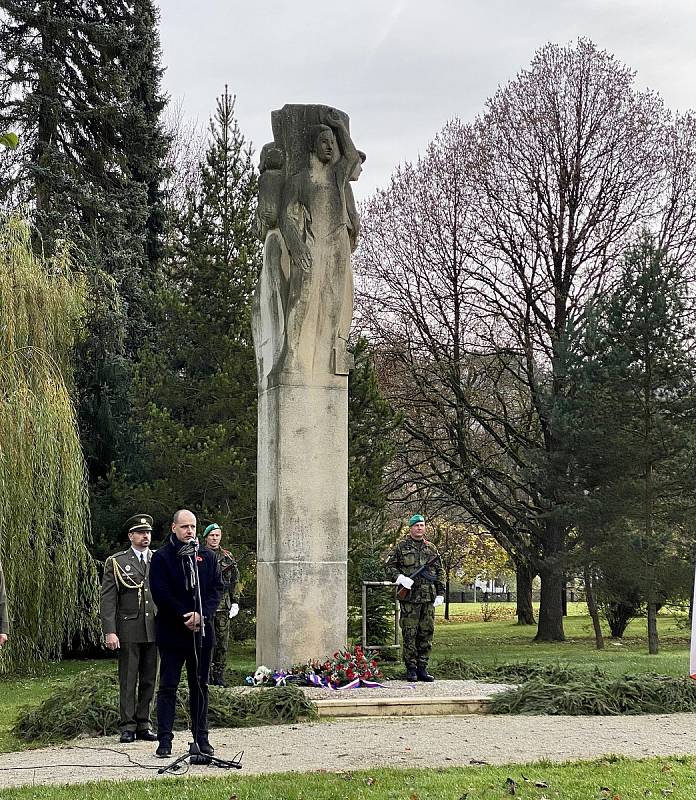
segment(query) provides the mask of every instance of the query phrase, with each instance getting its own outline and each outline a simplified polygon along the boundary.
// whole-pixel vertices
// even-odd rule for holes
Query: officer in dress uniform
[[[229,644],[230,622],[239,612],[239,568],[231,552],[221,547],[222,531],[218,523],[212,523],[205,528],[203,535],[206,549],[211,550],[215,554],[220,568],[224,586],[224,592],[215,616],[214,625],[216,642],[212,657],[211,684],[225,687],[224,676],[226,657]]]
[[[409,681],[420,680],[430,682],[436,680],[428,672],[428,664],[434,631],[434,608],[443,603],[445,590],[443,566],[438,552],[434,545],[425,539],[425,522],[422,515],[416,514],[409,519],[409,533],[398,542],[386,562],[386,571],[391,580],[411,591],[408,598],[400,602],[400,620],[403,656]],[[412,580],[409,576],[433,559],[433,563]]]
[[[120,742],[129,743],[137,739],[153,741],[158,737],[153,733],[150,711],[155,689],[158,659],[155,637],[155,605],[150,594],[149,573],[152,552],[149,548],[152,530],[152,517],[146,514],[137,514],[126,522],[125,527],[131,547],[113,555],[106,560],[101,590],[100,616],[107,649],[118,650],[118,668],[120,688]]]

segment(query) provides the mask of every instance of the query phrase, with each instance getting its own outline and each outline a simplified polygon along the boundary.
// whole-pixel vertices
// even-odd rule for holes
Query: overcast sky
[[[288,103],[322,103],[339,107],[351,116],[351,131],[357,146],[369,155],[355,194],[359,198],[385,184],[398,162],[414,160],[445,122],[455,116],[470,121],[481,111],[488,96],[528,65],[535,50],[547,42],[567,43],[586,36],[637,71],[637,85],[657,90],[671,109],[696,108],[696,2],[692,0],[354,0],[344,3],[310,0],[197,0],[160,0],[165,89],[174,101],[181,100],[186,116],[206,122],[226,82],[237,97],[237,116],[242,130],[257,150],[271,138],[270,111]]]

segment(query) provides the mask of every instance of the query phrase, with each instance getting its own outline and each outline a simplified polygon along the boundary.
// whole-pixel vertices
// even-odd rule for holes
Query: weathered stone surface
[[[353,280],[350,257],[359,235],[359,219],[350,183],[360,176],[364,154],[357,151],[350,137],[346,114],[326,106],[287,105],[271,114],[275,140],[262,148],[259,187],[258,232],[264,243],[264,265],[255,296],[254,329],[260,385],[274,384],[279,378],[300,385],[325,384],[331,375],[347,375],[353,364],[347,345],[353,309]]]
[[[348,117],[344,113],[322,105],[287,105],[272,114],[273,141],[262,148],[259,179],[258,233],[264,243],[264,261],[254,298],[253,327],[259,385],[258,485],[257,662],[276,669],[326,656],[346,643],[347,539],[347,377],[352,367],[352,355],[347,345],[353,310],[353,280],[350,257],[358,238],[359,222],[350,182],[359,178],[364,155],[357,151],[350,137]]]
[[[260,393],[259,402],[257,600],[257,663],[274,668],[287,667],[314,657],[321,658],[346,644],[347,537],[347,387],[277,385]]]

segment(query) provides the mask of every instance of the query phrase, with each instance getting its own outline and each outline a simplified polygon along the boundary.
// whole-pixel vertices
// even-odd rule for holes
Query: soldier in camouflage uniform
[[[425,521],[419,513],[409,518],[409,534],[398,542],[386,562],[386,571],[391,580],[411,591],[407,599],[400,601],[400,620],[403,656],[407,672],[407,680],[433,681],[434,677],[428,673],[428,662],[431,650],[434,630],[434,608],[444,602],[444,571],[440,557],[434,545],[425,539]],[[409,576],[433,558],[437,559],[413,580]]]
[[[150,712],[155,688],[158,660],[157,647],[155,641],[155,605],[150,593],[149,574],[152,553],[149,548],[152,530],[152,517],[146,514],[138,514],[129,519],[125,526],[131,547],[106,558],[101,590],[100,615],[106,645],[109,650],[118,650],[118,670],[120,686],[120,742],[129,743],[136,739],[153,741],[157,738],[152,729]]]
[[[229,643],[230,621],[239,613],[239,594],[238,590],[239,578],[239,570],[236,561],[230,552],[221,547],[222,530],[218,524],[212,523],[206,527],[203,535],[206,547],[215,553],[220,567],[225,588],[214,621],[216,642],[212,658],[211,684],[225,687],[224,674],[226,658]]]

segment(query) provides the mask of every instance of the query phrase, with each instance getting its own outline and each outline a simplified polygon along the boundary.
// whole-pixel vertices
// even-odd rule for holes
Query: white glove
[[[233,603],[231,606],[229,613],[229,618],[231,619],[235,617],[239,612],[239,606],[237,603]]]
[[[444,597],[440,595],[437,595],[433,603],[434,607],[437,607],[443,604],[444,604]]]
[[[414,581],[410,578],[402,574],[399,574],[396,579],[395,583],[402,586],[407,589],[411,589],[413,585]]]

